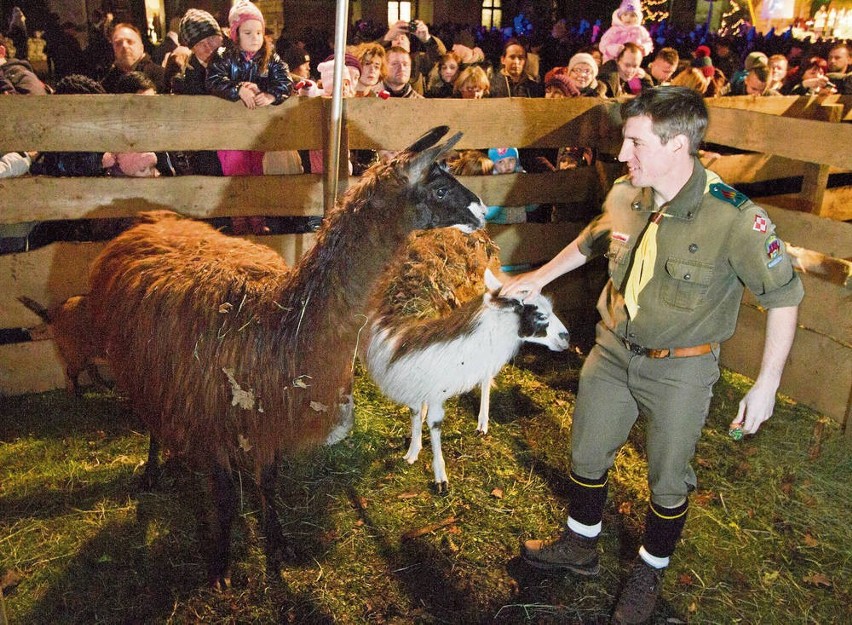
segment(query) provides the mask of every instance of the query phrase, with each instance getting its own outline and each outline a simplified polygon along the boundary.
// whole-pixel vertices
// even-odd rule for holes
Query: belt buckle
[[[643,356],[647,354],[648,350],[638,345],[631,342],[626,339],[622,339],[625,346],[629,351],[635,355]]]

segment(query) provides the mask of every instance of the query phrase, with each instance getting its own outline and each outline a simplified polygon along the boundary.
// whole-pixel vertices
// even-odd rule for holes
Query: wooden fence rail
[[[842,222],[852,218],[852,186],[830,187],[830,175],[852,171],[852,98],[740,97],[712,100],[707,141],[747,153],[725,154],[710,166],[728,182],[738,184],[802,177],[802,192],[763,200],[785,240],[835,262],[829,275],[805,274],[807,296],[802,306],[800,330],[781,390],[845,423],[848,419],[852,381],[852,328],[845,309],[852,244],[852,226]],[[321,149],[327,139],[328,100],[294,98],[279,106],[249,111],[238,105],[211,97],[74,96],[35,98],[0,98],[0,151],[146,151],[220,149],[290,150]],[[143,210],[168,207],[194,217],[247,215],[322,216],[328,194],[323,175],[303,175],[242,178],[192,176],[154,179],[26,177],[0,180],[0,223],[131,216]],[[582,98],[566,100],[503,99],[477,101],[352,99],[344,103],[344,140],[349,149],[401,149],[431,127],[442,124],[464,133],[458,148],[591,146],[614,155],[620,144],[619,103]],[[86,268],[102,243],[56,243],[29,253],[0,256],[0,329],[34,326],[37,319],[15,300],[25,294],[47,305],[86,290]],[[557,202],[596,206],[619,169],[617,164],[543,174],[516,174],[462,179],[490,205],[520,205]],[[43,390],[61,385],[62,377],[48,340],[0,345],[0,393],[14,393]],[[491,226],[505,264],[522,265],[546,261],[581,229],[585,216],[559,223]],[[737,335],[726,345],[722,361],[747,374],[755,374],[762,337],[762,312],[746,297]],[[592,267],[557,284],[558,303],[576,318],[592,319],[600,268]],[[313,243],[313,234],[260,237],[292,263]],[[773,203],[796,211],[775,209]]]

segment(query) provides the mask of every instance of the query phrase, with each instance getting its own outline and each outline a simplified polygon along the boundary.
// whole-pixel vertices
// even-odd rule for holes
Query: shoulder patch
[[[719,182],[709,185],[709,191],[712,196],[717,198],[730,204],[737,208],[741,207],[750,200],[746,195],[727,185]]]

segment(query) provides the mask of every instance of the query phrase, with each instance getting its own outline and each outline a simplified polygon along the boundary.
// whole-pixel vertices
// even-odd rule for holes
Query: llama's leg
[[[480,411],[479,410],[477,432],[483,435],[487,434],[489,425],[490,393],[492,378],[488,377],[482,381],[481,386]]]
[[[102,390],[111,388],[110,387],[100,374],[99,370],[97,365],[91,364],[86,367],[86,369],[93,383],[99,386]]]
[[[272,463],[261,470],[260,487],[262,504],[267,562],[267,570],[271,575],[278,576],[285,556],[286,546],[283,532],[279,517],[276,501],[276,491],[278,473],[279,459],[277,455]]]
[[[428,415],[427,420],[430,432],[430,439],[432,447],[433,460],[432,462],[435,481],[435,487],[438,494],[444,493],[448,492],[448,480],[441,445],[441,430],[444,413],[444,409],[442,404],[438,404],[433,406]]]
[[[148,457],[142,477],[142,488],[145,490],[152,490],[158,485],[160,474],[159,456],[160,446],[158,441],[152,433],[149,437],[149,446]]]
[[[213,502],[213,516],[211,520],[210,537],[210,549],[208,565],[209,582],[214,590],[220,591],[230,587],[231,583],[230,558],[230,551],[231,529],[237,505],[237,495],[231,472],[219,463],[215,463],[210,477],[211,490]]]
[[[411,439],[409,448],[404,458],[409,464],[413,464],[417,459],[422,448],[422,426],[423,422],[426,418],[428,410],[428,403],[423,402],[419,411],[415,407],[411,407],[412,414],[411,419]]]

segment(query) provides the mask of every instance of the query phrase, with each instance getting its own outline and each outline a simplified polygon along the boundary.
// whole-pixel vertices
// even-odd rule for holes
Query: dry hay
[[[412,234],[406,247],[378,286],[377,294],[382,315],[399,318],[425,319],[442,317],[465,302],[485,293],[484,272],[487,267],[497,274],[500,264],[498,246],[483,229],[470,235],[453,228],[448,228]]]

